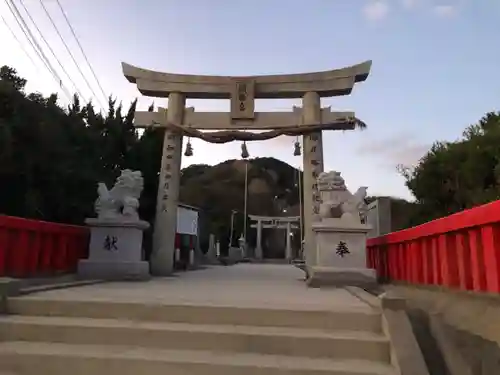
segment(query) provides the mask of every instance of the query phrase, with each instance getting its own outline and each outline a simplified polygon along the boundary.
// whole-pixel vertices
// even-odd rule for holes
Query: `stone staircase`
[[[390,347],[388,339],[383,336],[381,312],[349,309],[335,311],[319,310],[292,310],[272,308],[246,308],[215,306],[171,305],[86,301],[51,300],[27,296],[9,299],[9,315],[0,316],[0,375],[101,375],[109,374],[130,375],[144,374],[151,375],[189,375],[269,375],[273,374],[330,375],[398,375],[397,371],[390,365]]]

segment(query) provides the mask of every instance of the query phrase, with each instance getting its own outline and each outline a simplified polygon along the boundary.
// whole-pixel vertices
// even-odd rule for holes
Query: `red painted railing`
[[[46,275],[50,274],[72,272],[76,270],[78,260],[87,256],[88,248],[89,232],[88,228],[84,227],[54,223],[0,215],[0,276],[25,277]]]
[[[367,240],[367,262],[369,267],[376,269],[379,279],[386,281],[399,281],[415,284],[425,284],[476,291],[500,293],[500,200],[470,209],[411,228]]]

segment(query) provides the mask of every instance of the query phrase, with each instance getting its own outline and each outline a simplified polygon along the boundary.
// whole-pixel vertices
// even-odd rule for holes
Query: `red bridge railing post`
[[[469,246],[471,254],[471,267],[473,290],[476,291],[486,291],[486,273],[484,261],[480,230],[475,228],[469,231]]]
[[[486,277],[486,283],[487,291],[496,293],[500,293],[500,245],[498,242],[500,239],[498,224],[493,224],[491,225],[487,225],[481,228],[481,240],[483,248],[484,266]]]
[[[471,258],[469,245],[468,238],[467,234],[460,232],[455,235],[455,246],[457,259],[457,263],[459,283],[460,288],[464,290],[473,290],[473,283],[471,262]]]
[[[0,225],[0,277],[5,276],[6,276],[7,260],[8,237],[8,230]]]

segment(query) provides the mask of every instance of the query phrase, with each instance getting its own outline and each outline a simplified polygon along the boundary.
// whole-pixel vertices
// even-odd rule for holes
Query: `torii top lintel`
[[[357,82],[362,82],[366,80],[370,72],[372,61],[366,61],[359,64],[344,68],[326,71],[300,74],[266,75],[241,77],[235,76],[216,76],[177,74],[159,72],[136,67],[122,62],[123,73],[130,83],[135,83],[139,91],[144,95],[154,97],[168,97],[171,92],[182,92],[187,98],[210,99],[227,99],[231,98],[235,83],[248,82],[252,84],[255,98],[300,98],[307,92],[316,92],[322,97],[349,95]]]

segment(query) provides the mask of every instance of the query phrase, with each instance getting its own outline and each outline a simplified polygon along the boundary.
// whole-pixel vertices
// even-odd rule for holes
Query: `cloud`
[[[410,11],[416,10],[418,8],[425,8],[430,10],[434,14],[439,17],[447,18],[456,15],[467,0],[400,0],[402,7]]]
[[[433,11],[437,16],[442,17],[449,17],[453,16],[457,13],[458,9],[458,5],[453,5],[450,4],[446,5],[438,5],[434,6]]]
[[[407,166],[413,166],[417,164],[420,159],[430,150],[431,144],[424,143],[413,139],[412,135],[404,134],[400,134],[388,138],[378,139],[371,138],[361,143],[361,144],[357,151],[362,155],[379,158],[384,166],[392,168],[400,164]]]
[[[384,0],[370,0],[363,8],[362,10],[364,17],[370,21],[378,21],[382,20],[386,18],[390,10],[388,3]]]
[[[401,0],[403,7],[407,9],[413,9],[419,5],[420,1],[421,0]]]

